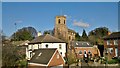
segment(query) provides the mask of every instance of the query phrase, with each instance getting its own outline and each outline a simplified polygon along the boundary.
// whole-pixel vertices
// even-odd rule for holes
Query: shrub
[[[112,59],[108,61],[108,64],[114,64],[118,63],[118,60],[116,59]]]

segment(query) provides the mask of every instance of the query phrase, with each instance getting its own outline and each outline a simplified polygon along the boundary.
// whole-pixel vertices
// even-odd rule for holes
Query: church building
[[[55,19],[55,25],[54,32],[54,36],[67,42],[75,40],[75,36],[76,32],[73,30],[69,29],[66,25],[66,17],[64,16],[56,16]]]

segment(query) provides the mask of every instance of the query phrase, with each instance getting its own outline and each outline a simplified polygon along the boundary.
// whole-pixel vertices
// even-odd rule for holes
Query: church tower
[[[68,29],[66,25],[66,17],[64,16],[56,16],[55,19],[55,25],[54,32],[54,36],[65,41],[69,40],[68,39]]]

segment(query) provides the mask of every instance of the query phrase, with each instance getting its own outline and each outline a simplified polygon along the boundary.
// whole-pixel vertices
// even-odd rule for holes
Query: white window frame
[[[107,45],[112,45],[111,40],[107,40]]]
[[[114,45],[118,45],[118,40],[114,40]]]
[[[114,52],[113,49],[114,48],[108,48],[110,53],[112,54]],[[111,51],[112,51],[112,52],[111,53]]]

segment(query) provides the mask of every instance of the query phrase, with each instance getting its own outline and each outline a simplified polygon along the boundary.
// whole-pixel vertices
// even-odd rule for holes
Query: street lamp
[[[17,23],[16,22],[14,23],[15,27],[15,31],[17,30]],[[15,32],[14,37],[14,41],[16,41],[16,32]]]

